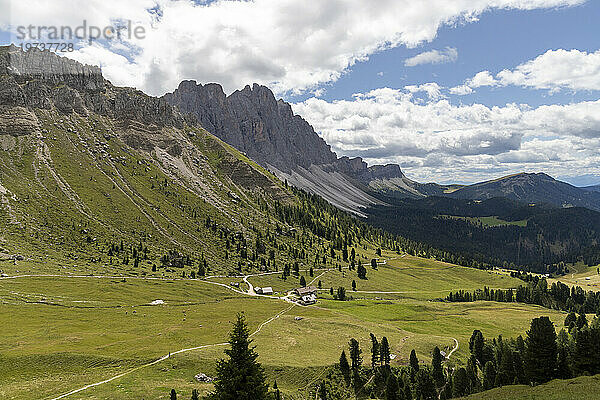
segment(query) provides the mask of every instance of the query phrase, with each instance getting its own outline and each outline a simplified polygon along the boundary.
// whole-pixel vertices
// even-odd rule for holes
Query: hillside
[[[150,97],[133,89],[116,87],[103,78],[98,68],[79,64],[48,52],[34,51],[24,53],[13,47],[0,49],[0,220],[0,253],[9,259],[18,255],[29,261],[54,259],[77,266],[81,272],[98,272],[140,265],[135,274],[191,274],[203,259],[212,271],[228,271],[265,266],[270,251],[274,254],[268,262],[274,264],[297,253],[294,236],[282,235],[292,228],[270,217],[274,204],[296,204],[298,200],[278,179],[233,148],[207,132],[192,118],[182,115],[162,100]]]
[[[600,241],[600,212],[580,207],[563,208],[545,204],[532,205],[501,197],[484,200],[468,200],[434,196],[423,199],[387,199],[390,206],[371,207],[367,211],[369,223],[395,234],[450,252],[461,259],[460,264],[477,266],[481,263],[495,265],[509,265],[543,273],[557,273],[556,265],[562,261],[573,263],[582,258],[591,265],[596,265],[597,245]],[[449,258],[454,263],[457,259]]]
[[[595,210],[600,210],[600,194],[588,191],[557,180],[543,173],[532,174],[522,173],[459,188],[448,195],[455,198],[481,200],[497,197],[504,197],[526,203],[547,203],[562,207],[584,207]]]
[[[518,400],[522,399],[533,400],[569,400],[573,399],[592,400],[598,398],[597,394],[600,390],[600,376],[596,375],[592,376],[584,376],[572,379],[562,380],[554,380],[545,384],[533,387],[521,385],[514,385],[497,388],[463,398],[466,400],[490,400],[511,399]]]
[[[600,192],[600,185],[594,185],[596,186],[591,186],[583,187],[582,189],[589,191],[598,192]]]

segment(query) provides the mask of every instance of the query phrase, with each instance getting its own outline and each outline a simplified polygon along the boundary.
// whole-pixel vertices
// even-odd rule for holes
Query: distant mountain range
[[[207,130],[238,149],[274,173],[281,179],[310,192],[318,194],[339,208],[364,216],[364,210],[370,206],[383,204],[383,197],[406,198],[423,198],[429,196],[444,196],[461,199],[483,200],[498,197],[502,197],[526,203],[546,203],[561,207],[584,207],[600,211],[600,187],[580,188],[556,180],[545,174],[522,173],[471,185],[440,185],[433,183],[420,183],[407,178],[399,166],[394,164],[369,166],[360,158],[338,157],[327,144],[301,116],[294,114],[290,105],[281,99],[277,100],[269,88],[256,84],[234,92],[227,97],[220,85],[212,83],[204,85],[191,81],[183,81],[175,91],[163,97],[167,102],[196,117]]]
[[[152,259],[166,266],[182,265],[183,260],[202,259],[216,269],[231,271],[237,265],[258,265],[262,254],[269,254],[263,242],[284,244],[267,248],[276,251],[278,263],[297,257],[294,235],[287,234],[304,226],[334,237],[370,229],[316,197],[291,190],[265,168],[294,185],[317,194],[339,208],[363,216],[372,225],[403,236],[402,244],[415,254],[432,255],[463,265],[501,265],[504,261],[546,272],[546,265],[596,254],[600,233],[599,192],[591,188],[577,188],[543,174],[519,174],[472,185],[421,184],[406,177],[397,164],[368,166],[361,158],[338,157],[303,118],[294,114],[289,104],[275,98],[270,90],[258,84],[226,96],[220,86],[183,82],[177,91],[158,99],[131,88],[116,87],[104,79],[99,68],[83,65],[50,52],[34,50],[26,53],[13,46],[0,48],[0,254],[42,251],[62,260],[80,251],[89,252],[90,268],[99,268],[107,248],[123,251],[122,242],[147,247]],[[234,242],[236,251],[222,251]]]
[[[591,186],[583,187],[582,189],[589,191],[598,192],[600,192],[600,185],[594,185],[596,186]]]

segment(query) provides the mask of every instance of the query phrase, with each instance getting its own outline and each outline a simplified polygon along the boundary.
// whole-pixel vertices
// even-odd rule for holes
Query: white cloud
[[[361,156],[371,163],[400,163],[411,176],[423,180],[458,180],[475,181],[508,173],[541,170],[559,176],[571,176],[575,173],[600,173],[600,155],[596,150],[600,144],[600,100],[566,105],[556,105],[533,108],[525,105],[509,104],[502,107],[489,107],[479,104],[455,106],[443,99],[422,104],[413,99],[410,91],[383,88],[366,93],[355,94],[353,100],[328,102],[320,99],[312,98],[293,106],[294,111],[307,119],[339,155]]]
[[[449,89],[452,94],[462,95],[471,93],[472,89],[484,86],[517,86],[537,89],[548,90],[552,93],[564,89],[575,91],[595,91],[600,90],[600,49],[592,53],[583,52],[578,50],[569,50],[560,49],[556,50],[549,50],[545,53],[516,67],[512,70],[508,69],[503,70],[494,77],[489,71],[481,71],[462,85]]]
[[[518,66],[512,70],[502,70],[497,76],[500,83],[505,86],[510,85],[528,87],[539,89],[548,89],[552,91],[563,89],[569,89],[574,91],[583,90],[600,90],[600,50],[593,53],[589,53],[576,50],[569,50],[560,49],[556,50],[550,50],[534,59]]]
[[[435,64],[448,63],[455,62],[458,57],[458,53],[457,48],[447,47],[443,50],[433,50],[421,53],[413,57],[409,58],[405,60],[405,66],[411,67],[424,64]]]
[[[470,86],[466,85],[461,85],[454,87],[450,88],[449,91],[451,94],[458,95],[467,95],[473,93],[473,91]]]
[[[482,71],[478,73],[472,78],[467,81],[466,85],[472,88],[476,88],[484,86],[496,86],[498,83],[488,70]]]
[[[134,86],[156,95],[172,90],[184,79],[222,83],[228,92],[252,82],[267,84],[281,94],[287,91],[299,92],[313,89],[320,84],[335,81],[356,62],[365,60],[375,52],[402,45],[412,47],[434,39],[441,25],[474,20],[483,12],[493,8],[533,9],[582,4],[585,0],[437,0],[379,0],[376,6],[363,0],[334,0],[301,2],[294,0],[217,1],[206,4],[198,4],[191,0],[90,0],[86,1],[64,0],[12,0],[10,4],[12,12],[1,15],[2,25],[78,25],[85,19],[90,24],[102,26],[129,19],[146,27],[146,39],[125,41],[126,54],[99,42],[93,49],[85,49],[71,56],[96,64],[103,63],[108,78],[118,83]],[[112,56],[108,53],[123,54],[127,59]]]
[[[414,93],[425,92],[430,100],[437,100],[444,97],[441,92],[442,87],[440,87],[436,82],[432,82],[419,85],[411,85],[405,86],[405,89],[414,94]]]

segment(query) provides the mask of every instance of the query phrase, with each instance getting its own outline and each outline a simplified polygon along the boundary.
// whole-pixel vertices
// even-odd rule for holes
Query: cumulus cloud
[[[90,0],[86,1],[56,0],[50,3],[44,0],[12,1],[10,13],[3,13],[0,24],[6,29],[13,29],[17,25],[78,25],[85,19],[88,23],[103,26],[119,21],[131,20],[146,27],[145,39],[125,39],[120,52],[108,43],[98,42],[91,49],[87,46],[70,56],[96,64],[102,63],[109,79],[159,95],[174,89],[182,79],[193,79],[203,82],[221,82],[228,92],[253,82],[269,85],[280,94],[290,91],[296,93],[312,90],[320,84],[335,81],[357,62],[366,60],[372,53],[402,45],[412,47],[434,39],[441,26],[462,21],[474,21],[481,13],[494,8],[530,9],[578,5],[586,0],[433,0],[426,2],[418,0],[380,0],[376,7],[362,0],[339,0],[304,2],[293,0],[264,0],[242,1],[220,0],[208,3],[185,0]]]
[[[352,100],[328,101],[312,98],[294,105],[294,110],[307,119],[339,155],[361,156],[371,163],[399,163],[408,170],[410,176],[424,180],[456,179],[458,175],[472,181],[505,173],[542,170],[562,176],[571,175],[575,171],[600,173],[600,155],[595,150],[600,143],[600,100],[564,105],[541,106],[535,109],[525,105],[510,104],[500,107],[488,107],[480,104],[466,105],[452,105],[447,99],[436,99],[423,104],[414,99],[411,91],[383,88],[364,93],[355,94]]]
[[[414,94],[415,93],[423,92],[427,94],[428,98],[431,100],[437,100],[444,97],[441,92],[442,87],[440,87],[436,82],[432,82],[419,85],[411,85],[405,86],[405,89]]]
[[[548,89],[552,91],[563,89],[569,89],[574,91],[583,90],[600,90],[600,50],[592,53],[583,52],[578,50],[569,50],[560,49],[556,50],[550,50],[534,59],[518,66],[512,70],[502,70],[497,76],[501,84],[505,86],[510,85],[528,87],[539,89]]]
[[[461,85],[454,87],[450,88],[449,91],[451,94],[463,96],[464,95],[472,94],[473,93],[473,89],[469,86],[465,84],[466,85]]]
[[[549,90],[551,93],[565,89],[575,91],[600,91],[600,49],[592,53],[583,52],[578,50],[569,50],[559,49],[557,50],[549,50],[545,53],[514,68],[500,71],[495,77],[488,71],[481,71],[461,85],[450,89],[450,93],[459,95],[470,94],[474,88],[485,86],[518,86],[536,89]]]
[[[498,84],[496,80],[491,74],[488,70],[482,71],[478,73],[472,78],[467,81],[466,85],[472,88],[476,88],[484,86],[494,86]]]
[[[404,65],[408,67],[413,67],[418,65],[427,64],[435,64],[448,63],[455,62],[458,57],[458,52],[456,48],[447,47],[443,50],[433,50],[421,53],[413,57],[406,59]]]

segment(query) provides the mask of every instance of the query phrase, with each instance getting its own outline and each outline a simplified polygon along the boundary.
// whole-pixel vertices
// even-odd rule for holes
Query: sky
[[[600,24],[600,0],[317,0],[305,3],[296,0],[210,1],[172,0],[52,0],[0,0],[0,44],[33,42],[31,35],[20,35],[24,27],[79,27],[85,21],[87,27],[130,26],[144,31],[138,38],[124,34],[121,38],[73,39],[74,51],[62,54],[85,63],[100,65],[105,76],[115,84],[135,87],[156,96],[173,91],[184,78],[202,83],[217,82],[229,93],[254,82],[267,85],[280,97],[291,103],[295,112],[307,120],[339,156],[360,156],[370,164],[398,163],[408,177],[422,182],[471,183],[519,172],[544,172],[578,186],[600,184]]]

